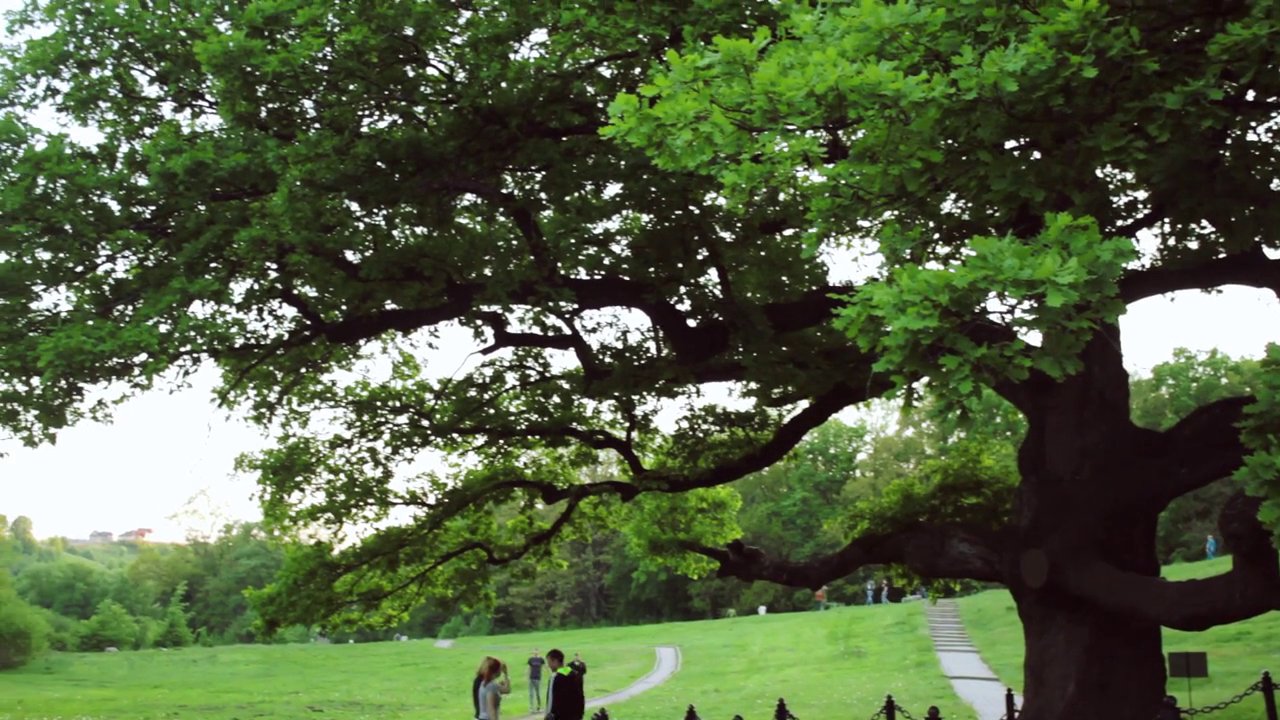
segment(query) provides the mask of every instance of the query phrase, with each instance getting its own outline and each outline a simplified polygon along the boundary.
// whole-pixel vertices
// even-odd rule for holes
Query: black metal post
[[[684,720],[700,720],[695,709],[694,705],[690,704],[688,707]]]
[[[887,695],[884,708],[884,717],[888,720],[896,720],[896,704],[893,699],[892,695]]]
[[[1007,720],[1015,720],[1018,711],[1016,705],[1014,692],[1011,688],[1007,688],[1005,697],[1006,715]]]
[[[789,720],[793,717],[786,705],[784,698],[779,698],[776,707],[775,707],[774,720]]]
[[[592,715],[592,720],[610,720],[610,717],[608,713],[606,708],[602,708],[598,711]]]
[[[925,716],[926,720],[944,720],[940,713],[940,709],[936,706],[930,706],[927,711]]]
[[[1268,720],[1280,720],[1277,715],[1277,707],[1275,697],[1275,686],[1272,677],[1268,671],[1264,671],[1262,677],[1262,691]]]

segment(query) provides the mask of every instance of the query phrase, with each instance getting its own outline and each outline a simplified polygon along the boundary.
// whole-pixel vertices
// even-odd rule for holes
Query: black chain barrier
[[[1262,678],[1235,696],[1217,703],[1196,708],[1181,709],[1176,706],[1176,700],[1171,696],[1166,696],[1163,707],[1153,720],[1180,720],[1185,717],[1211,714],[1241,703],[1251,695],[1262,693],[1266,707],[1266,717],[1270,720],[1280,720],[1277,716],[1275,698],[1275,686],[1270,673],[1264,672]],[[868,720],[898,720],[917,720],[910,712],[895,701],[892,695],[887,695],[883,704]],[[1006,692],[1006,712],[999,720],[1016,720],[1022,712],[1016,706],[1013,690],[1009,688]],[[779,697],[771,720],[799,720],[787,706],[784,699]],[[930,706],[922,720],[944,720],[937,706]],[[689,704],[683,720],[701,720],[694,706]],[[611,720],[606,710],[602,709],[592,716],[592,720]],[[743,720],[742,715],[734,715],[732,720]]]
[[[1223,710],[1231,706],[1239,703],[1249,696],[1261,691],[1263,686],[1263,681],[1259,680],[1247,689],[1229,699],[1210,705],[1204,706],[1197,708],[1188,708],[1179,710],[1179,714],[1190,717],[1207,714]]]

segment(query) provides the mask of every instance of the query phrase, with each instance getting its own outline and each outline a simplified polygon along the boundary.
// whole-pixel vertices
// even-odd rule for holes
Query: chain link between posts
[[[1249,696],[1261,691],[1264,681],[1260,680],[1239,694],[1227,700],[1211,705],[1196,708],[1180,709],[1180,714],[1189,717],[1208,714],[1222,710],[1239,703]]]

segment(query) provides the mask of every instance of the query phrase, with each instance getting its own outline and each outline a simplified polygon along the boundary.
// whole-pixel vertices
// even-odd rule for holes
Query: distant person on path
[[[478,694],[479,706],[478,720],[500,720],[500,712],[501,696],[510,693],[511,689],[507,666],[496,658],[488,657],[482,666],[481,683]]]
[[[538,649],[532,650],[532,655],[527,662],[529,669],[529,704],[530,712],[541,712],[542,704],[541,682],[542,668],[546,661],[540,656]]]
[[[875,585],[874,580],[868,580],[866,584],[866,604],[871,605],[875,604]]]
[[[1208,534],[1205,548],[1206,550],[1207,559],[1214,559],[1217,554],[1217,542],[1214,536],[1211,533],[1209,536]]]
[[[890,589],[889,582],[886,578],[882,583],[880,600],[881,604],[887,604],[889,601],[889,593]]]
[[[816,591],[814,596],[817,611],[823,611],[826,609],[827,593],[827,586],[824,585]]]
[[[585,712],[585,702],[583,678],[586,672],[586,665],[576,653],[573,662],[569,666],[565,666],[563,652],[557,649],[551,649],[546,656],[547,665],[553,674],[548,688],[546,720],[582,720]]]

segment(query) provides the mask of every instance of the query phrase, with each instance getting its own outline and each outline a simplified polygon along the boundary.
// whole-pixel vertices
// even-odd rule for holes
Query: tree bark
[[[1143,720],[1155,717],[1166,683],[1160,628],[1157,624],[1101,612],[1060,591],[1042,590],[1014,594],[1024,631],[1026,646],[1023,695],[1026,699],[1019,720],[1078,720],[1082,718],[1132,718]]]
[[[1084,350],[1085,371],[1038,390],[1038,403],[1028,415],[1028,432],[1018,454],[1022,479],[1013,519],[1014,540],[1005,570],[1024,630],[1024,720],[1078,720],[1082,718],[1130,718],[1144,720],[1154,717],[1166,689],[1161,630],[1158,622],[1107,610],[1070,592],[1072,564],[1082,558],[1094,558],[1127,573],[1158,578],[1160,569],[1156,551],[1156,523],[1162,503],[1132,503],[1126,490],[1148,480],[1133,475],[1137,456],[1151,439],[1129,420],[1128,377],[1121,363],[1118,327],[1102,327]]]

